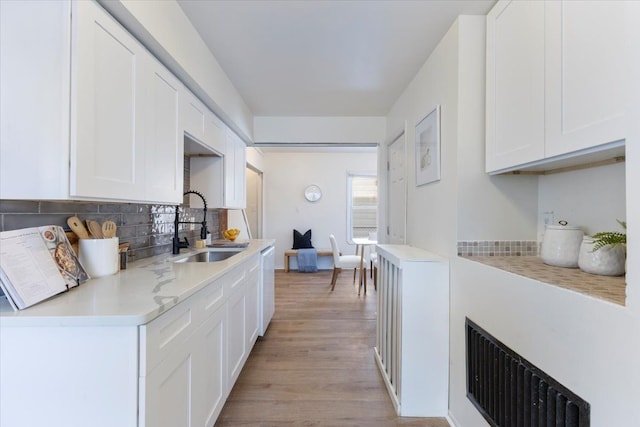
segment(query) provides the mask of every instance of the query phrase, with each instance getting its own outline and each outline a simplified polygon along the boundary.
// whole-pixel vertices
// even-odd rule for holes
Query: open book
[[[59,226],[43,226],[3,232],[0,233],[0,286],[13,308],[17,310],[26,308],[67,290],[88,280],[89,276],[77,258],[67,238],[63,228]]]

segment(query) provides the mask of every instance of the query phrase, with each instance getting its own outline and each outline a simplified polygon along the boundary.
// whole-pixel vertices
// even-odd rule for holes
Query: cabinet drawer
[[[196,295],[199,305],[198,315],[203,321],[215,313],[217,309],[223,306],[226,298],[226,295],[224,291],[224,285],[223,280],[217,280],[198,293]]]
[[[247,275],[252,277],[257,275],[259,276],[261,272],[261,264],[260,259],[261,258],[257,257],[254,259],[250,260],[246,267]]]
[[[224,287],[224,291],[228,296],[240,289],[244,283],[246,276],[246,268],[243,266],[239,266],[237,269],[224,275],[220,280]]]
[[[197,328],[196,304],[194,298],[189,298],[147,324],[140,327],[141,352],[140,359],[140,375],[144,376],[150,372],[169,354],[176,348],[182,345]]]

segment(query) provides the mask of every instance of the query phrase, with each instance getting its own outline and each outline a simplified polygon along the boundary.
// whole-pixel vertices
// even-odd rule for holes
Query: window
[[[347,216],[348,238],[350,241],[354,238],[368,238],[370,233],[377,231],[377,206],[378,202],[377,187],[377,177],[372,174],[350,174],[348,176],[348,212]]]

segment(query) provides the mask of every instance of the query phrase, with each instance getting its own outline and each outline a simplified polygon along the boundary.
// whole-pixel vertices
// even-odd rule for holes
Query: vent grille
[[[590,427],[590,405],[585,401],[519,355],[467,318],[466,323],[467,358],[467,396],[484,417],[492,426],[509,427],[527,427],[531,426],[542,427]]]

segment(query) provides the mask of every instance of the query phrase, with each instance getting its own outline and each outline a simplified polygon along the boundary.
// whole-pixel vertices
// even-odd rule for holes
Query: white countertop
[[[404,262],[448,262],[447,259],[439,255],[416,247],[405,245],[383,244],[378,244],[376,247],[378,252],[382,254],[397,265],[399,265]]]
[[[92,279],[66,293],[60,294],[50,299],[20,311],[13,311],[4,297],[0,306],[0,326],[133,326],[145,324],[201,289],[211,282],[274,243],[272,239],[265,240],[251,240],[247,249],[226,260],[210,263],[175,263],[176,260],[197,252],[203,252],[207,249],[197,250],[183,249],[180,255],[165,254],[129,263],[128,268],[114,275]]]

